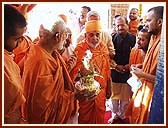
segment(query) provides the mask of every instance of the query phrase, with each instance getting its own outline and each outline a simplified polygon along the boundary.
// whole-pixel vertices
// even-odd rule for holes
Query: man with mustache
[[[120,118],[124,120],[124,116],[125,110],[129,102],[129,100],[131,97],[131,92],[130,87],[127,83],[127,79],[129,78],[130,71],[129,73],[129,58],[131,50],[134,46],[136,41],[136,37],[128,32],[129,29],[127,19],[124,17],[120,16],[116,18],[115,23],[116,25],[117,33],[112,36],[112,40],[114,44],[115,53],[114,60],[116,62],[115,67],[116,68],[111,70],[112,84],[112,103],[113,107],[112,112],[112,117],[113,118],[109,119],[109,123],[115,123],[115,120]]]
[[[78,23],[80,30],[79,32],[81,32],[84,28],[86,21],[86,16],[89,11],[91,11],[91,8],[87,6],[82,6],[81,9],[81,13],[79,18],[78,19]]]
[[[147,29],[141,29],[138,34],[137,37],[137,43],[135,47],[131,50],[130,57],[130,62],[129,60],[130,67],[133,66],[142,66],[142,64],[144,60],[146,53],[147,52],[150,39],[151,35],[148,31]],[[134,65],[137,64],[139,65]]]

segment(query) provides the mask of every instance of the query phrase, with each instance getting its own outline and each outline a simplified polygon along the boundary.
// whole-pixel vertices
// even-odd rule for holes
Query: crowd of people
[[[81,7],[81,15],[78,20],[80,31],[75,49],[72,45],[72,31],[67,26],[68,19],[66,15],[62,14],[58,15],[55,22],[50,25],[50,29],[46,28],[43,24],[39,25],[39,36],[34,40],[24,34],[27,28],[26,14],[33,9],[36,5],[22,4],[24,5],[14,5],[4,4],[4,124],[60,124],[73,123],[73,117],[77,116],[79,124],[103,124],[104,122],[106,107],[106,99],[112,99],[112,118],[107,122],[114,124],[119,120],[122,120],[122,123],[137,124],[147,124],[153,95],[155,78],[157,66],[163,18],[163,6],[157,6],[149,9],[147,13],[146,22],[142,25],[138,16],[138,9],[132,8],[129,14],[129,23],[126,17],[119,15],[115,16],[114,32],[108,33],[103,30],[99,12],[92,10],[87,6]],[[94,74],[93,81],[100,85],[100,92],[86,88],[77,88],[78,83],[82,85],[81,78],[89,77]],[[130,86],[128,81],[131,77],[141,82],[140,86],[134,89]],[[89,68],[87,68],[84,62],[86,51],[91,51],[91,57],[89,63]]]

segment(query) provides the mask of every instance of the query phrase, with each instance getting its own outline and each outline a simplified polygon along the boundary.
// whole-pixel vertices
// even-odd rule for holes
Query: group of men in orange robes
[[[85,89],[75,92],[71,79],[68,72],[64,61],[60,55],[57,51],[61,49],[67,36],[65,23],[61,20],[55,22],[51,30],[43,28],[42,32],[44,33],[43,36],[36,45],[31,45],[29,50],[25,57],[24,62],[24,67],[23,71],[22,80],[21,79],[20,70],[17,64],[13,60],[11,55],[14,48],[15,49],[21,39],[27,25],[25,17],[14,8],[10,5],[4,5],[5,26],[4,28],[5,32],[5,36],[4,47],[5,48],[4,55],[5,60],[4,69],[4,73],[5,75],[4,80],[5,90],[4,88],[5,96],[5,102],[4,106],[5,110],[4,119],[4,123],[11,123],[13,124],[20,123],[22,119],[27,120],[28,123],[40,123],[38,124],[47,123],[66,123],[74,109],[74,104],[75,100],[79,100],[85,101],[86,98],[92,97],[94,98],[96,96],[94,92],[87,96],[83,95],[89,90]],[[14,20],[13,16],[16,16]]]
[[[48,123],[52,124],[61,123],[66,123],[74,111],[75,101],[79,99],[79,123],[84,124],[104,124],[105,109],[106,111],[105,104],[106,98],[109,98],[109,94],[111,97],[111,89],[107,88],[111,84],[110,67],[110,60],[109,51],[105,44],[100,39],[102,28],[100,21],[94,20],[86,22],[85,29],[85,40],[75,48],[74,54],[75,52],[77,59],[70,73],[67,69],[67,65],[58,51],[61,50],[67,37],[67,31],[65,23],[61,20],[55,22],[50,31],[44,27],[41,28],[44,36],[39,39],[38,43],[30,46],[25,57],[23,65],[24,65],[22,77],[21,79],[20,70],[17,64],[13,61],[12,52],[17,46],[22,37],[26,27],[26,18],[15,9],[9,5],[5,5],[4,11],[5,23],[4,31],[5,29],[4,48],[4,88],[5,99],[4,110],[4,123],[20,123],[21,118],[27,119],[28,123],[39,124]],[[159,46],[162,23],[163,7],[158,6],[153,8],[148,11],[146,28],[149,28],[149,32],[153,34],[151,38],[147,52],[142,66],[142,70],[136,67],[132,68],[132,73],[141,79],[143,85],[133,96],[126,113],[126,117],[129,117],[131,123],[147,123],[149,106],[152,99],[154,81],[156,70],[159,50]],[[78,74],[83,70],[83,60],[86,50],[90,50],[93,55],[91,61],[97,70],[100,76],[95,76],[94,79],[101,85],[101,90],[99,94],[95,94],[94,90],[90,95],[85,95],[88,91],[87,89],[77,90],[74,88],[74,84],[77,79]],[[138,100],[139,104],[138,107],[133,104]],[[15,15],[16,19],[13,19],[13,15]],[[140,95],[141,100],[138,99]]]

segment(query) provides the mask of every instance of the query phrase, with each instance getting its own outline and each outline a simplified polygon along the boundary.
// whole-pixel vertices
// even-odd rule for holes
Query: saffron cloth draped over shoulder
[[[139,49],[135,47],[133,48],[132,49],[130,54],[129,65],[130,66],[133,64],[142,64],[143,63],[143,59],[145,55],[142,55],[141,51],[142,53],[141,49]]]
[[[29,48],[32,43],[32,41],[28,36],[24,36],[23,35],[22,40],[18,45],[18,47],[16,47],[13,51],[15,56],[14,57],[14,61],[18,64],[23,58],[27,53]]]
[[[90,50],[92,54],[92,58],[91,61],[99,70],[99,72],[102,77],[95,77],[95,80],[99,82],[101,86],[101,90],[99,94],[97,95],[95,100],[86,102],[79,102],[79,115],[78,122],[81,124],[103,124],[104,122],[105,109],[106,93],[107,80],[109,80],[110,76],[110,70],[109,57],[109,53],[107,48],[104,43],[101,42],[96,48],[92,48],[85,42],[80,43],[75,49],[75,53],[77,54],[77,63],[70,73],[70,76],[74,82],[80,69],[82,65],[82,60],[85,55],[86,50]]]
[[[143,79],[142,82],[143,85],[142,85],[140,89],[137,90],[137,92],[135,92],[131,101],[129,102],[131,102],[128,107],[126,114],[130,119],[131,122],[129,123],[134,123],[143,124],[148,122],[148,118],[150,110],[150,104],[151,104],[154,87],[154,82],[151,82]],[[143,72],[153,75],[157,74],[156,73],[156,71],[158,60],[158,58],[160,46],[160,35],[156,37],[157,36],[152,35],[151,38],[149,45],[148,50],[145,57],[143,64]]]
[[[55,124],[59,124],[66,123],[70,116],[74,108],[74,88],[70,77],[66,68],[65,69],[65,65],[64,61],[57,51],[53,52],[52,56],[45,50],[37,45],[32,45],[30,48],[29,53],[25,62],[23,75],[24,89],[24,93],[27,99],[27,101],[24,108],[24,115],[28,120],[29,123],[39,124],[46,123]]]
[[[5,118],[4,122],[7,123],[20,123],[21,115],[21,105],[23,105],[25,101],[25,97],[23,95],[23,87],[21,78],[20,74],[20,70],[18,66],[13,60],[13,59],[10,54],[7,50],[4,50],[4,102],[4,118]]]
[[[131,34],[136,35],[137,33],[138,24],[140,23],[140,20],[138,19],[134,20],[131,20],[129,23],[129,30]]]

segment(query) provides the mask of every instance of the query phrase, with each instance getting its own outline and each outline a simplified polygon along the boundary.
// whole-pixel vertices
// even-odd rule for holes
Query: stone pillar
[[[119,15],[127,17],[129,6],[129,4],[111,4],[111,7],[108,11],[108,27],[109,29],[113,28],[114,19],[115,15]]]

